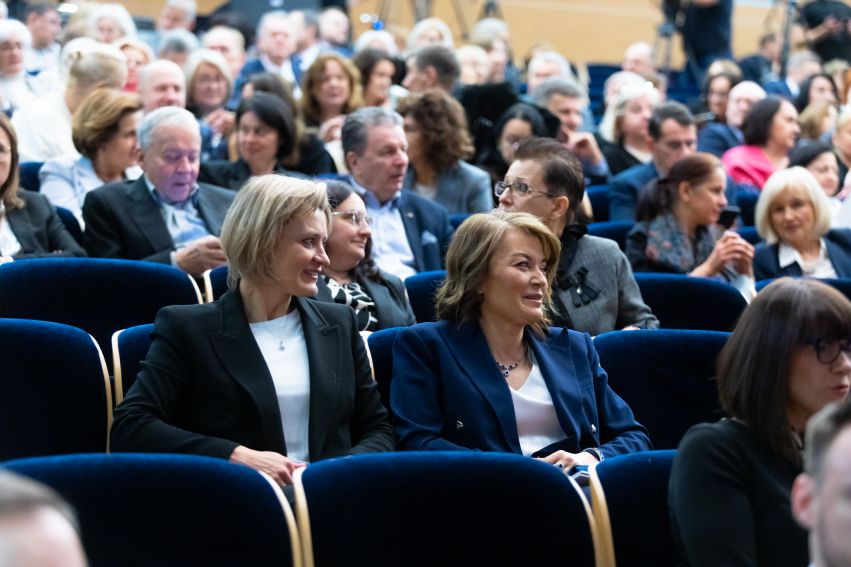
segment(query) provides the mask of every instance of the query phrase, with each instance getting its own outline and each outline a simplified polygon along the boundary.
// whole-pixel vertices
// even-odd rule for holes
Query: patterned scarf
[[[645,250],[646,256],[656,262],[667,265],[678,272],[687,273],[702,263],[711,255],[720,233],[716,226],[702,226],[697,228],[695,238],[691,239],[685,234],[673,214],[669,213],[658,216],[647,223],[647,242]]]

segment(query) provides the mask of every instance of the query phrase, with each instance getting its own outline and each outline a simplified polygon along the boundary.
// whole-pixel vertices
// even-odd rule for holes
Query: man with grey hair
[[[233,77],[238,77],[246,61],[245,40],[241,33],[236,29],[222,25],[217,25],[207,31],[202,38],[202,47],[216,51],[222,54],[228,64]]]
[[[90,256],[96,257],[144,260],[174,265],[195,276],[200,276],[205,270],[224,264],[226,260],[218,236],[227,210],[236,193],[216,186],[197,183],[201,145],[201,138],[197,121],[189,111],[174,106],[155,109],[144,117],[138,131],[139,164],[144,173],[138,180],[110,183],[88,193],[83,206],[83,215],[86,225],[84,244]]]
[[[846,567],[851,565],[851,402],[847,400],[829,405],[816,414],[807,424],[804,448],[804,472],[797,477],[793,485],[791,497],[792,513],[799,524],[809,531],[809,546],[811,567]]]
[[[654,53],[653,48],[648,42],[640,41],[632,44],[627,47],[621,67],[625,71],[629,71],[644,75],[652,74],[657,72],[654,62]]]
[[[584,88],[574,80],[558,77],[551,77],[540,83],[534,92],[532,99],[535,104],[546,109],[560,119],[560,127],[557,139],[580,160],[585,178],[586,186],[604,184],[608,183],[609,169],[606,160],[593,134],[582,130],[584,119],[588,104],[588,98]]]
[[[785,80],[779,80],[770,82],[764,85],[766,93],[781,96],[794,101],[800,95],[800,85],[808,78],[822,71],[822,63],[818,55],[811,51],[798,51],[790,55],[787,61]]]
[[[527,91],[530,95],[534,95],[536,88],[545,80],[551,77],[558,77],[570,79],[574,78],[569,62],[560,54],[554,51],[540,51],[532,57],[527,66]]]
[[[698,138],[698,151],[711,153],[720,158],[729,148],[744,144],[744,137],[741,129],[745,116],[754,103],[766,97],[764,89],[756,83],[751,81],[742,81],[734,86],[729,92],[726,113],[726,123],[716,122],[710,122],[699,131]]]
[[[183,68],[190,54],[198,49],[200,45],[199,41],[196,35],[192,32],[182,28],[176,28],[165,32],[161,35],[157,58],[172,61]]]
[[[27,566],[84,567],[87,562],[78,533],[77,520],[69,505],[51,489],[33,480],[5,470],[0,470],[0,566]]]
[[[347,179],[364,199],[368,215],[374,219],[372,226],[373,257],[380,268],[403,279],[418,272],[442,269],[444,256],[451,234],[447,212],[442,206],[410,191],[402,191],[408,164],[408,147],[401,116],[394,111],[380,107],[364,107],[348,115],[342,129],[342,147],[351,178]]]
[[[185,75],[179,65],[170,60],[156,60],[141,68],[138,81],[139,91],[143,106],[143,110],[147,113],[159,108],[168,106],[185,107],[186,95]]]
[[[293,93],[297,98],[300,94],[299,86],[302,74],[300,59],[296,53],[297,45],[297,31],[293,25],[293,21],[286,12],[279,10],[265,12],[258,24],[256,45],[258,56],[246,62],[235,82],[234,93],[239,97],[243,86],[253,74],[267,72],[277,74],[292,87]],[[235,98],[232,102],[238,102]]]

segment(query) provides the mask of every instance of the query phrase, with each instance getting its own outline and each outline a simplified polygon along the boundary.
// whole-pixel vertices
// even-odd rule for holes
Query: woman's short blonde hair
[[[191,108],[195,105],[194,96],[196,74],[202,64],[207,64],[213,67],[225,78],[227,85],[227,93],[224,102],[227,102],[231,95],[233,87],[233,78],[231,70],[224,57],[220,52],[209,49],[200,49],[190,54],[184,67],[185,76],[186,80],[187,108]]]
[[[98,151],[115,136],[118,131],[121,120],[127,115],[142,110],[142,104],[138,95],[133,94],[102,87],[97,89],[87,96],[74,114],[72,124],[72,138],[75,148],[84,156],[93,159]]]
[[[82,49],[69,54],[71,60],[68,72],[69,84],[76,88],[84,91],[103,86],[119,89],[125,85],[128,76],[127,59],[124,53],[118,48],[110,44],[94,43],[81,45]]]
[[[622,135],[620,121],[626,113],[626,108],[631,101],[647,96],[651,98],[654,107],[660,103],[661,96],[658,90],[651,82],[646,80],[639,83],[630,83],[623,86],[612,104],[607,107],[601,120],[599,131],[602,138],[611,143],[619,144]]]
[[[533,330],[543,336],[549,324],[549,318],[546,313],[552,310],[551,291],[556,274],[561,250],[561,241],[536,217],[527,213],[513,213],[497,210],[492,212],[476,214],[470,217],[458,228],[448,249],[446,258],[447,276],[436,297],[437,318],[462,324],[479,318],[481,311],[482,297],[479,291],[480,285],[488,276],[491,261],[505,235],[512,230],[518,230],[537,238],[542,247],[547,266],[546,271],[547,289],[544,295],[545,316],[543,320],[533,325]]]
[[[253,177],[241,188],[229,209],[222,226],[220,241],[229,262],[228,284],[233,288],[241,277],[252,279],[269,279],[274,277],[275,251],[282,230],[292,220],[313,214],[317,210],[322,211],[330,228],[331,212],[324,184],[275,174]]]
[[[823,189],[812,173],[804,167],[796,166],[775,172],[766,182],[758,198],[755,211],[755,221],[758,233],[767,244],[774,244],[779,242],[779,237],[771,224],[770,213],[773,201],[784,191],[791,188],[802,189],[808,197],[813,206],[814,212],[814,231],[820,237],[829,231],[831,218],[829,201]]]
[[[836,105],[830,101],[817,101],[808,105],[799,116],[800,132],[802,138],[813,140],[819,140],[824,133],[823,127],[825,119],[829,116],[831,109],[835,109]]]

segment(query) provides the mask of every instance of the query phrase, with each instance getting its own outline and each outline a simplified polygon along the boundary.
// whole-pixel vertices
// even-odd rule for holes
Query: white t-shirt
[[[528,456],[549,445],[565,438],[565,434],[560,424],[549,392],[539,367],[533,359],[531,373],[519,391],[509,387],[515,412],[520,444],[523,455]]]

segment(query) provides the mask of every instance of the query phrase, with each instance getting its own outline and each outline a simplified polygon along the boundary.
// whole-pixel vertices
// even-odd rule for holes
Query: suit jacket
[[[744,144],[743,136],[740,130],[726,124],[714,122],[703,127],[698,134],[698,151],[710,153],[720,158],[729,148]]]
[[[379,329],[409,326],[415,324],[416,320],[408,299],[403,282],[397,277],[381,270],[381,275],[387,283],[383,284],[362,275],[358,275],[355,280],[366,294],[374,301],[376,308],[376,317],[378,321]],[[318,301],[334,303],[329,288],[324,278],[320,277],[317,283],[319,292],[312,298]]]
[[[768,245],[764,242],[756,245],[753,262],[755,280],[770,279],[786,276],[796,277],[804,275],[801,266],[796,262],[781,269],[779,262],[779,244]],[[851,278],[851,229],[833,229],[823,236],[826,246],[829,259],[839,278]]]
[[[20,189],[19,195],[25,203],[25,207],[18,209],[6,209],[6,217],[13,233],[21,246],[20,251],[14,256],[15,260],[44,257],[84,257],[86,253],[69,232],[46,197],[41,194]]]
[[[515,415],[509,387],[492,356],[478,321],[459,326],[447,321],[415,325],[400,332],[393,349],[393,380],[390,395],[400,446],[408,450],[476,450],[521,453]],[[646,430],[636,422],[628,405],[609,388],[605,371],[600,367],[598,356],[589,335],[563,329],[551,329],[543,339],[528,331],[526,338],[547,384],[565,439],[538,452],[542,454],[559,449],[574,453],[593,447],[599,447],[606,457],[648,449],[650,445]]]
[[[797,94],[793,94],[788,84],[783,80],[770,81],[763,86],[768,95],[777,95],[793,101],[797,98]]]
[[[235,79],[231,98],[227,105],[228,108],[236,109],[239,105],[241,99],[242,89],[251,76],[258,73],[262,73],[267,71],[262,62],[259,58],[248,59],[243,66],[239,74]],[[289,60],[295,79],[295,84],[290,86],[296,91],[301,82],[302,76],[301,62],[298,54],[292,54]]]
[[[241,158],[233,162],[222,160],[212,160],[201,164],[199,171],[199,181],[220,187],[229,188],[237,192],[251,176],[249,165]],[[282,169],[278,169],[276,173],[287,176],[302,178],[306,178],[303,174]]]
[[[83,207],[83,217],[86,224],[84,243],[89,254],[94,257],[133,259],[170,264],[170,255],[175,246],[159,207],[150,194],[144,176],[134,181],[111,183],[89,192],[86,196]],[[199,188],[197,207],[210,234],[218,236],[227,210],[235,195],[233,191],[201,183]]]
[[[158,313],[149,354],[124,402],[116,410],[111,435],[111,450],[119,451],[199,454],[227,459],[239,444],[258,451],[274,451],[286,456],[286,443],[274,384],[265,361],[249,327],[239,291],[230,291],[213,304],[166,307]],[[310,397],[308,442],[310,461],[352,454],[394,450],[395,440],[371,373],[365,347],[357,329],[353,310],[344,306],[293,298],[301,319],[310,367]]]
[[[488,173],[481,169],[460,160],[454,167],[442,173],[438,179],[434,201],[444,206],[450,214],[487,212],[494,208],[493,191]],[[414,169],[409,166],[405,179],[403,189],[413,190],[416,182]]]
[[[636,208],[642,189],[652,181],[658,178],[659,174],[654,164],[650,162],[632,167],[620,173],[612,178],[609,188],[609,202],[610,220],[627,220],[634,221],[636,216]]]

